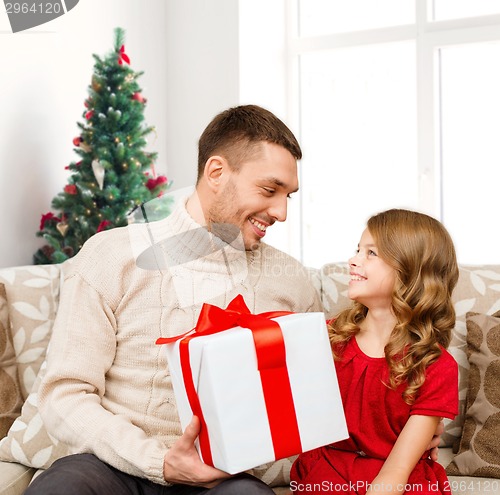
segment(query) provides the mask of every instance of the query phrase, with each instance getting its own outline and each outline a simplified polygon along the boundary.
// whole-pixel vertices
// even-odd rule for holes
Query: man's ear
[[[204,176],[208,186],[211,190],[215,191],[219,189],[225,177],[224,172],[226,172],[228,166],[227,162],[223,157],[219,156],[211,156],[207,161],[204,170]]]

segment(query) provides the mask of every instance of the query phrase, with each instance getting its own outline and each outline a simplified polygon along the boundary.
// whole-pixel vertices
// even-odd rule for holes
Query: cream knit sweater
[[[193,221],[182,203],[167,219],[148,224],[134,224],[92,236],[73,260],[64,282],[48,355],[47,373],[39,391],[40,412],[50,434],[68,445],[73,452],[89,452],[122,471],[163,484],[163,461],[166,450],[181,434],[169,373],[161,347],[155,344],[157,337],[177,335],[194,327],[203,301],[225,307],[238,293],[242,294],[250,310],[256,313],[273,310],[289,310],[297,312],[321,311],[320,303],[303,267],[291,257],[263,243],[256,252],[246,252],[237,246],[237,241],[227,244],[210,234]],[[273,465],[274,472],[268,480],[281,470]],[[257,471],[265,479],[265,469]]]

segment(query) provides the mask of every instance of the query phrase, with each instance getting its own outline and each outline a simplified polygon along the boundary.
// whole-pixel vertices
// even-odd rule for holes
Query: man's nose
[[[287,200],[288,200],[287,196],[279,196],[281,197],[276,197],[274,202],[272,206],[268,211],[269,215],[277,221],[284,222],[287,217]]]

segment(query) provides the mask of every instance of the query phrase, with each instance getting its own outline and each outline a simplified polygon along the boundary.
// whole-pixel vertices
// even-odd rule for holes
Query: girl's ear
[[[211,156],[207,161],[204,170],[204,176],[207,184],[209,188],[215,192],[215,191],[219,190],[223,182],[224,177],[225,179],[224,173],[227,169],[228,165],[226,160],[220,156]]]

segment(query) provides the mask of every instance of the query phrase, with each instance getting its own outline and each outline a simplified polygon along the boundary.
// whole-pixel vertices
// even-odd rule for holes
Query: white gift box
[[[231,474],[238,473],[277,459],[259,370],[252,331],[246,328],[236,327],[214,334],[192,338],[189,343],[189,361],[194,384],[208,433],[212,462],[215,467]],[[273,318],[280,326],[284,341],[289,383],[294,407],[278,411],[278,415],[295,415],[301,448],[286,455],[292,455],[345,439],[348,435],[324,314],[320,313],[299,313]],[[165,345],[181,425],[184,430],[191,421],[193,414],[184,383],[178,341]],[[202,451],[197,444],[198,450],[203,459]]]

